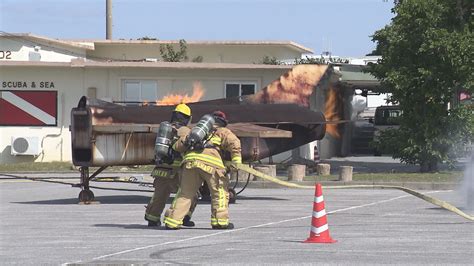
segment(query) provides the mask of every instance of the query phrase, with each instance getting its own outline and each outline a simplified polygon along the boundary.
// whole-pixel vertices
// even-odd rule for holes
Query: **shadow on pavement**
[[[114,195],[112,196],[96,196],[94,200],[90,205],[99,204],[148,204],[151,197],[147,196],[133,195]],[[78,205],[79,203],[78,198],[67,198],[63,199],[57,199],[47,200],[33,201],[15,202],[11,202],[18,204],[27,204],[50,205]],[[287,199],[273,197],[257,196],[247,197],[249,196],[238,196],[237,199],[238,201],[243,200],[275,200],[282,201]],[[209,205],[210,201],[203,200],[199,200],[199,205]],[[167,202],[169,204],[173,202],[174,197],[170,196]]]
[[[287,201],[288,199],[272,197],[260,196],[239,196],[241,195],[237,196],[237,201],[244,200],[270,200],[283,201]]]
[[[114,228],[133,229],[137,229],[156,230],[165,230],[165,228],[163,227],[148,227],[144,220],[144,223],[142,224],[96,224],[93,226],[98,227]]]
[[[144,229],[154,231],[158,230],[159,231],[163,230],[164,231],[176,231],[174,230],[167,230],[163,225],[156,227],[148,227],[145,220],[143,224],[98,224],[92,225],[96,227],[113,228],[134,229]],[[183,226],[178,230],[197,230],[215,231],[217,232],[222,230],[215,230],[210,227],[201,227],[197,226],[193,227],[187,227]]]
[[[151,198],[148,196],[129,195],[117,196],[99,196],[95,197],[95,201],[90,205],[99,204],[147,204]],[[26,204],[52,205],[72,205],[79,204],[78,198],[68,198],[64,199],[59,199],[49,200],[35,201],[15,202],[11,203]]]

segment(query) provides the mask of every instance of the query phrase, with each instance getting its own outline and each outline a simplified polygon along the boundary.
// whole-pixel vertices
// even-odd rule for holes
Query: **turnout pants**
[[[216,169],[210,173],[199,168],[193,168],[189,169],[185,167],[182,173],[182,179],[178,193],[170,208],[166,211],[164,221],[167,226],[173,228],[179,228],[182,224],[182,220],[192,205],[192,199],[196,194],[204,180],[209,188],[211,196],[211,225],[218,225],[227,226],[229,223],[228,204],[229,200],[228,186],[229,180],[224,174],[224,170]]]
[[[179,191],[180,178],[178,173],[177,173],[170,177],[159,177],[155,178],[153,184],[155,189],[152,197],[148,205],[146,206],[145,217],[146,220],[156,222],[160,221],[160,217],[165,207],[166,203],[172,192]],[[196,192],[191,201],[190,207],[187,215],[191,216],[197,204],[197,195]]]

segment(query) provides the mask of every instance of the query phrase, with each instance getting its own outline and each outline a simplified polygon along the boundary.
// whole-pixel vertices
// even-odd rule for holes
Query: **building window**
[[[123,101],[129,104],[137,104],[142,102],[146,102],[155,101],[157,98],[157,82],[153,80],[123,80]]]
[[[246,82],[226,82],[225,85],[225,97],[228,98],[241,96],[255,94],[256,90],[256,83]]]

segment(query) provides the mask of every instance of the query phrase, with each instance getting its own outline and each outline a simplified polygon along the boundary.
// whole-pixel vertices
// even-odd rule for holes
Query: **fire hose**
[[[447,202],[427,195],[408,188],[399,186],[381,185],[345,185],[343,186],[323,186],[323,188],[328,189],[347,189],[366,188],[389,189],[395,189],[400,190],[433,204],[450,211],[455,213],[469,220],[474,221],[474,216],[469,215],[458,209],[458,208]],[[254,169],[247,165],[243,164],[236,164],[235,167],[240,170],[266,180],[288,187],[306,189],[314,189],[314,186],[301,185],[284,181],[274,177],[265,174]]]
[[[4,176],[8,178],[5,178],[0,177],[0,180],[8,180],[12,179],[21,180],[26,180],[34,182],[40,182],[51,183],[56,184],[69,185],[73,187],[78,187],[81,185],[75,183],[58,181],[50,179],[77,179],[77,177],[66,178],[64,177],[31,177],[0,173],[0,176]],[[102,178],[97,179],[98,182],[112,182],[135,183],[141,185],[144,183],[134,181],[130,179],[124,180],[126,179],[121,180],[116,178],[110,177]],[[140,190],[136,189],[114,188],[110,188],[94,186],[89,186],[89,188],[99,189],[104,190],[116,190],[120,191],[143,192],[153,192],[153,190]],[[97,180],[92,180],[95,181]]]

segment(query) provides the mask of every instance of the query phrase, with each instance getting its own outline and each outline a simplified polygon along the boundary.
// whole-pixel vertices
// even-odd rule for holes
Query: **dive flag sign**
[[[0,126],[57,126],[57,91],[34,91],[0,90]]]

